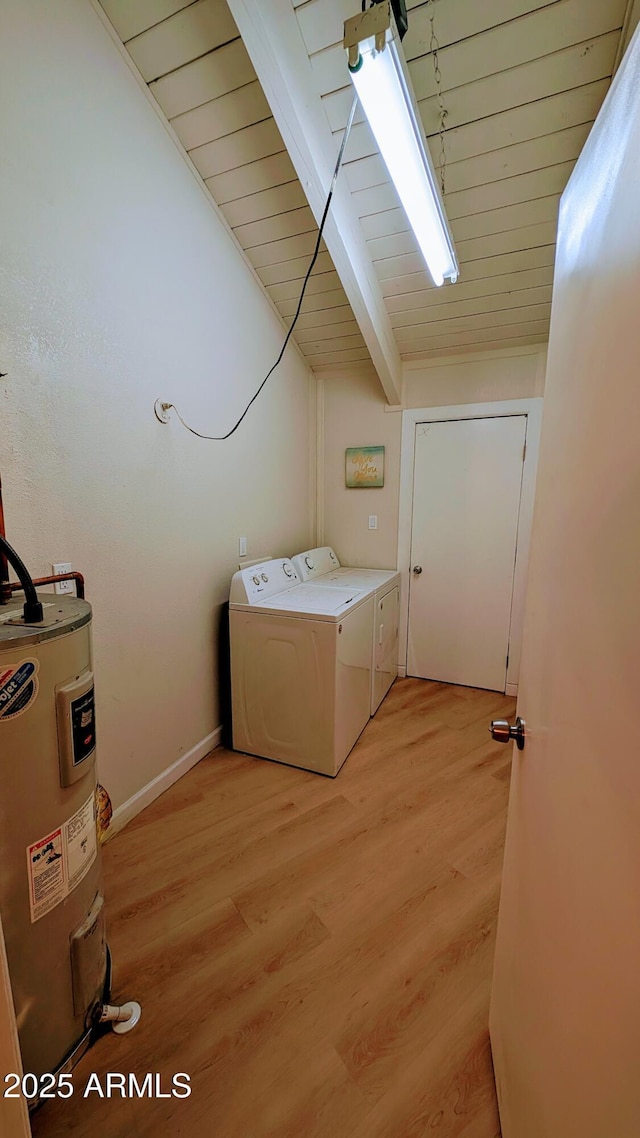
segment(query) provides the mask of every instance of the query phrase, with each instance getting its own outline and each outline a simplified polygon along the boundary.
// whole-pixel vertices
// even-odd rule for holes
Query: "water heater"
[[[96,827],[96,735],[91,640],[91,606],[79,597],[42,594],[43,620],[36,624],[26,624],[19,601],[0,608],[0,901],[24,1070],[39,1075],[69,1066],[89,1042],[97,1011],[108,999],[109,969],[105,932],[99,844]]]

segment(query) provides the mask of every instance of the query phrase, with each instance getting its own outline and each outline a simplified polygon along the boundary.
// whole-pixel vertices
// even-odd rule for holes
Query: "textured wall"
[[[0,55],[1,150],[0,179],[0,284],[3,314],[0,349],[0,450],[8,533],[34,573],[48,572],[52,561],[68,560],[87,574],[87,597],[94,604],[100,772],[118,805],[219,725],[216,654],[219,614],[237,558],[237,537],[248,535],[249,555],[291,553],[311,541],[312,504],[308,453],[312,386],[309,372],[293,348],[237,434],[225,444],[199,441],[174,422],[163,428],[152,415],[155,397],[172,400],[198,429],[221,434],[232,424],[276,355],[284,332],[250,271],[87,0],[2,0]]]
[[[342,563],[375,568],[395,567],[397,555],[397,544],[401,419],[401,413],[385,413],[386,402],[378,380],[365,375],[323,380],[324,427],[323,488],[324,541],[334,546]],[[345,489],[345,451],[347,447],[385,445],[385,483],[383,488]],[[378,516],[378,530],[368,530],[368,518],[371,513]]]

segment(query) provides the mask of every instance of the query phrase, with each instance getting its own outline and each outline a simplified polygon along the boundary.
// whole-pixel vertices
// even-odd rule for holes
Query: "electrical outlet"
[[[370,515],[368,521],[368,526],[369,530],[373,530],[377,529],[378,520],[376,515]]]
[[[238,542],[239,552],[239,557],[245,557],[247,554],[247,540],[246,536],[240,537]]]
[[[54,590],[56,594],[71,594],[75,592],[73,579],[59,582],[54,585]],[[71,571],[72,567],[71,563],[58,563],[52,565],[52,573],[56,575],[66,573]]]

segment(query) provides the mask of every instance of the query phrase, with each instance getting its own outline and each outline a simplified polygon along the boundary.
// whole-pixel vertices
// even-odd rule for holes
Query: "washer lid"
[[[301,584],[277,595],[259,600],[250,606],[252,611],[275,613],[286,616],[298,616],[304,618],[337,622],[367,599],[368,594],[354,588],[326,588],[312,584]]]

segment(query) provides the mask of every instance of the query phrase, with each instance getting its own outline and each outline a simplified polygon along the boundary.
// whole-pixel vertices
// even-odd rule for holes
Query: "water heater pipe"
[[[77,598],[85,599],[85,582],[84,575],[78,571],[69,571],[62,574],[51,575],[33,579],[34,586],[38,587],[46,585],[55,584],[67,580],[75,581]],[[9,598],[10,600],[13,593],[23,588],[22,584],[18,582],[9,582],[7,586]]]
[[[42,622],[44,618],[43,607],[38,599],[34,583],[26,567],[17,553],[0,533],[0,552],[13,567],[25,593],[25,602],[23,608],[23,612],[25,623],[33,624]]]
[[[135,1001],[131,1001],[120,1006],[105,1004],[97,1009],[96,1021],[100,1024],[111,1023],[112,1029],[117,1034],[127,1033],[137,1025],[141,1016],[141,1005]]]

